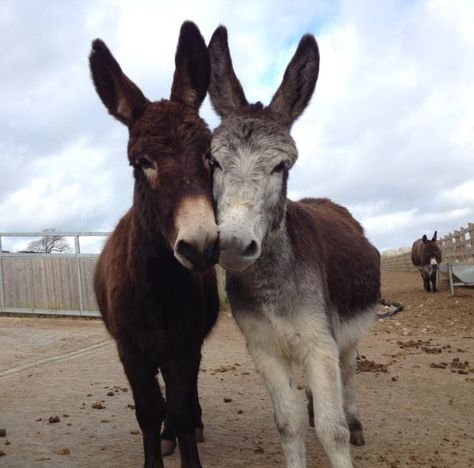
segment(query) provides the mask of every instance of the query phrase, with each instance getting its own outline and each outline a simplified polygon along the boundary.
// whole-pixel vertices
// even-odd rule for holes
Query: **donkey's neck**
[[[261,281],[267,279],[276,284],[279,282],[279,278],[284,278],[289,274],[293,267],[294,259],[294,253],[285,223],[280,227],[267,235],[262,243],[262,252],[258,259],[244,274],[249,281]]]
[[[262,252],[257,261],[243,272],[237,273],[227,272],[227,292],[234,313],[252,310],[269,310],[273,308],[280,310],[280,313],[289,313],[298,299],[299,289],[299,267],[295,262],[295,258],[288,233],[285,225],[267,236],[262,244]]]

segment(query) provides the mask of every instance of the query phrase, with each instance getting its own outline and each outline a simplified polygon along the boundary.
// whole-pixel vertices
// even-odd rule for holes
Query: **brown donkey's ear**
[[[97,93],[108,110],[110,114],[129,127],[141,116],[148,101],[140,90],[122,71],[119,65],[103,41],[99,39],[95,39],[92,44],[92,48],[89,59],[91,74]]]
[[[170,99],[181,103],[197,110],[201,105],[208,91],[210,75],[210,69],[209,54],[204,40],[197,26],[192,21],[185,21],[181,27],[175,59],[175,70]]]
[[[431,240],[433,242],[437,240],[437,231],[435,231],[433,236]]]
[[[423,243],[427,243],[428,241],[428,239],[426,235],[423,235],[422,239]]]
[[[218,115],[223,118],[239,108],[248,104],[242,87],[234,72],[228,45],[227,29],[223,26],[219,26],[214,33],[208,46],[209,50],[211,65],[211,77],[209,91],[212,104]]]
[[[303,36],[299,43],[298,47],[286,70],[281,84],[274,96],[270,104],[269,108],[280,115],[286,125],[290,127],[293,123],[302,113],[306,107],[314,91],[319,71],[319,53],[317,44],[315,38],[308,34]]]

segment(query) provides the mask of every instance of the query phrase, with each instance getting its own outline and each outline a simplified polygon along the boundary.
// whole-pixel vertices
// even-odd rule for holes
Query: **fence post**
[[[5,309],[4,287],[3,278],[3,261],[2,250],[3,252],[2,243],[2,236],[0,236],[0,305],[1,311],[4,311]]]
[[[77,267],[78,284],[79,302],[80,310],[80,314],[82,317],[84,310],[83,290],[82,285],[82,276],[81,259],[79,255],[80,253],[80,248],[79,235],[76,234],[74,237],[75,249],[75,254],[77,255],[77,259],[76,263]]]
[[[451,294],[454,295],[453,275],[452,272],[452,264],[450,263],[448,263],[448,267],[449,281]]]

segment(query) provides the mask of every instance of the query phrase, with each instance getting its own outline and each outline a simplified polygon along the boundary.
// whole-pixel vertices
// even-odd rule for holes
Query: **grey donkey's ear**
[[[223,26],[219,26],[215,31],[211,39],[208,47],[210,56],[211,68],[211,77],[209,91],[211,101],[214,108],[218,115],[223,118],[239,108],[248,104],[242,87],[234,72],[228,45],[227,29]]]
[[[170,99],[181,103],[197,110],[201,105],[208,91],[210,75],[210,67],[209,54],[204,40],[197,26],[192,21],[185,21],[181,26],[177,49],[175,57],[175,70]]]
[[[319,53],[317,44],[314,36],[308,34],[303,36],[299,43],[298,47],[286,70],[281,84],[274,96],[270,104],[269,108],[280,115],[286,125],[290,127],[293,123],[302,113],[306,107],[314,91],[319,71]]]
[[[100,98],[110,113],[120,121],[128,126],[132,125],[142,114],[146,105],[149,101],[145,97],[141,91],[122,71],[118,63],[102,40],[97,39],[92,42],[92,49],[89,58],[90,69],[95,88]]]

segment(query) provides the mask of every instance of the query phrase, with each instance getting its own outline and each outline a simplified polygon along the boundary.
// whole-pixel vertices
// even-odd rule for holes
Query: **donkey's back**
[[[411,254],[412,262],[413,263],[415,267],[419,267],[423,266],[425,259],[424,261],[425,254],[424,256],[425,246],[422,239],[420,238],[415,241],[412,246],[412,250]]]
[[[326,198],[306,198],[298,202],[289,202],[287,209],[287,225],[289,234],[295,249],[295,253],[302,261],[318,268],[325,278],[327,287],[328,303],[335,306],[342,318],[349,318],[377,303],[380,297],[380,256],[378,251],[366,238],[362,227],[352,216],[348,210]]]

